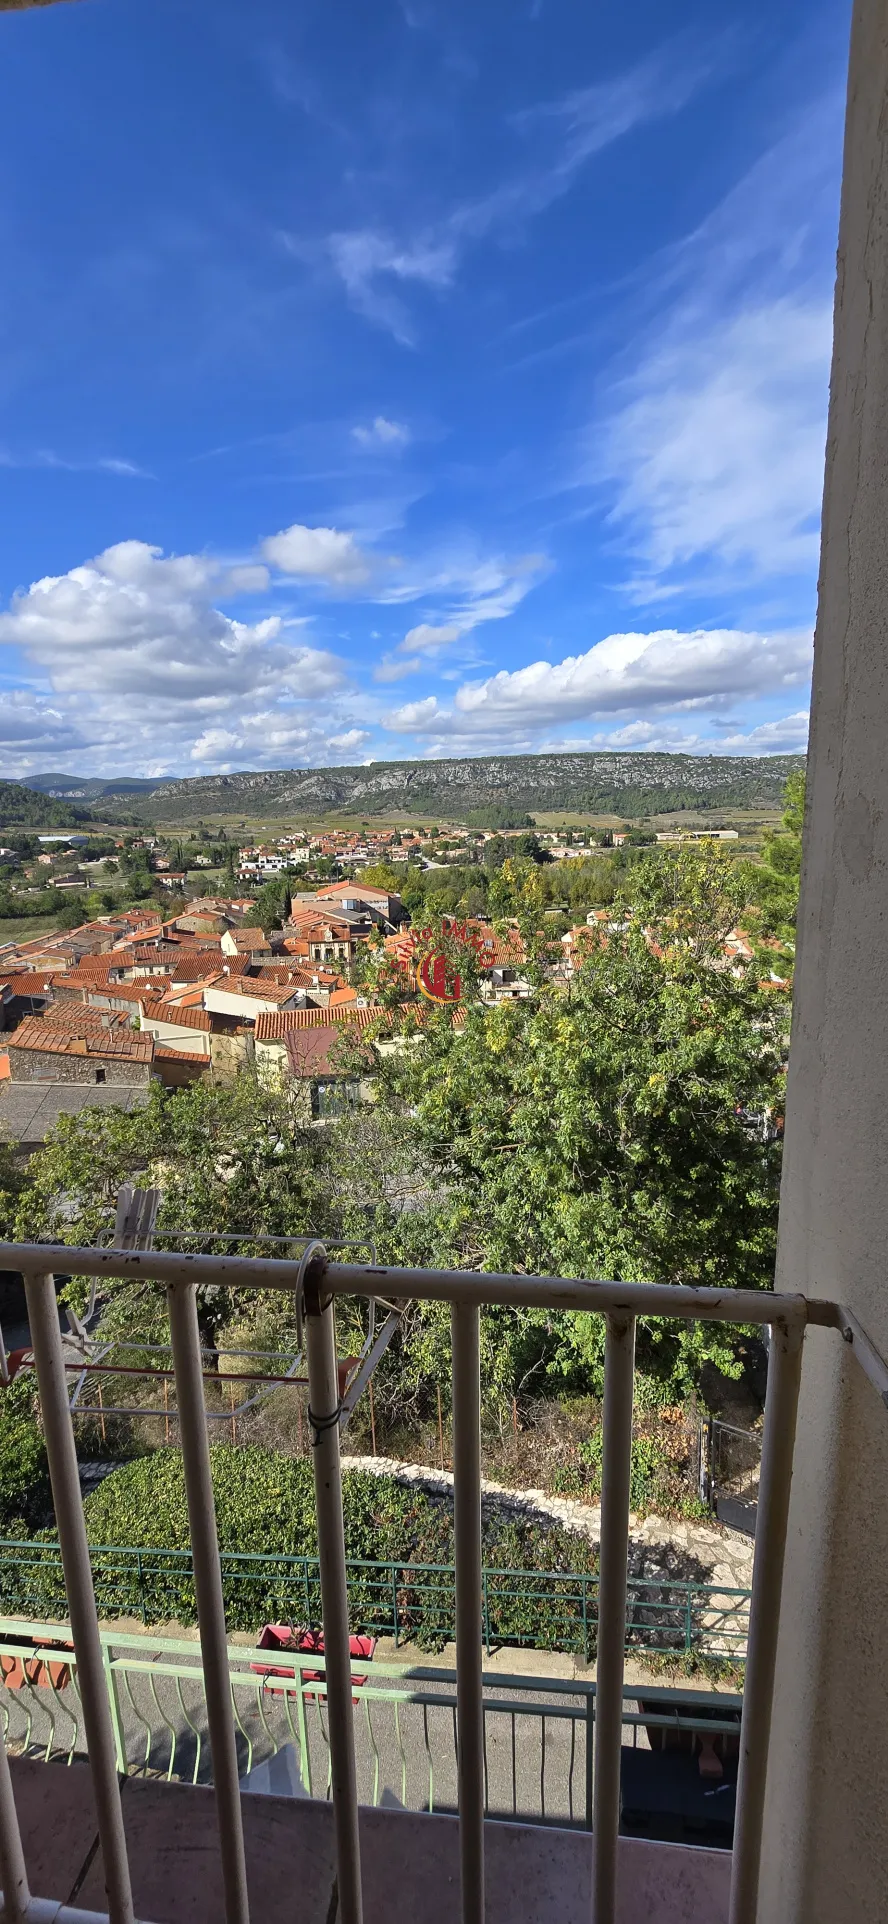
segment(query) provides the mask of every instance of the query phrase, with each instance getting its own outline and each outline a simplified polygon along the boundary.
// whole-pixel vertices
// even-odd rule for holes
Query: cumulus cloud
[[[378,449],[399,450],[407,446],[411,439],[410,429],[405,425],[378,414],[370,425],[357,425],[352,428],[352,436],[364,449]]]
[[[811,670],[811,638],[808,632],[770,635],[731,630],[659,631],[647,634],[618,634],[607,637],[586,653],[554,663],[539,661],[517,671],[503,671],[483,681],[464,684],[454,697],[459,716],[504,720],[514,716],[533,716],[540,725],[603,714],[656,707],[672,709],[718,703],[741,696],[751,699],[769,691],[804,683]]]
[[[387,728],[397,732],[425,731],[441,719],[442,713],[437,700],[433,695],[423,699],[402,705],[387,717],[384,724]]]
[[[82,732],[58,705],[25,689],[5,689],[0,704],[0,747],[6,767],[30,765],[34,769],[39,762],[81,751],[87,744]]]
[[[720,751],[729,754],[765,754],[803,752],[807,745],[809,726],[808,710],[800,710],[787,716],[761,724],[747,731],[734,731],[723,734],[719,743]]]
[[[329,736],[329,746],[339,750],[350,751],[361,746],[370,739],[369,731],[354,727],[338,735]]]
[[[240,621],[217,606],[219,599],[256,591],[269,582],[265,566],[229,567],[201,555],[169,556],[143,542],[127,540],[62,575],[45,577],[15,595],[0,619],[0,642],[16,647],[43,679],[48,694],[19,694],[4,704],[4,722],[19,769],[88,752],[92,763],[133,769],[155,761],[162,740],[166,767],[184,756],[211,763],[249,754],[264,762],[296,752],[306,739],[324,750],[329,733],[344,722],[340,707],[348,689],[344,665],[333,653],[304,644],[301,624],[274,614],[254,621]]]
[[[741,698],[748,701],[805,684],[811,669],[811,638],[808,632],[765,634],[733,630],[661,631],[610,635],[583,655],[566,657],[560,662],[538,661],[516,671],[502,671],[483,680],[463,683],[456,692],[452,710],[442,708],[435,697],[403,705],[386,719],[386,727],[444,734],[474,732],[491,740],[540,731],[609,714],[706,709],[714,712]],[[629,730],[643,728],[643,721],[635,720]]]
[[[343,681],[342,665],[326,652],[290,644],[282,617],[271,616],[252,624],[233,619],[213,605],[216,591],[235,593],[244,586],[243,578],[200,555],[163,557],[161,550],[139,541],[125,541],[61,576],[45,577],[15,595],[7,613],[0,615],[0,641],[17,645],[50,675],[54,690],[60,693],[135,696],[171,705],[250,696],[297,679],[303,694],[330,692]]]
[[[310,527],[300,524],[294,524],[261,542],[261,552],[265,560],[287,576],[339,587],[357,587],[369,580],[371,565],[352,533],[326,527]]]

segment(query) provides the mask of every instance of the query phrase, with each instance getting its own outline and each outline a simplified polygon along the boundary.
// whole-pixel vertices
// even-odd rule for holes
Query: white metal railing
[[[213,1500],[195,1290],[206,1283],[294,1292],[305,1326],[325,1648],[326,1690],[341,1924],[362,1924],[361,1874],[340,1466],[339,1395],[332,1314],[336,1295],[450,1301],[452,1316],[458,1766],[462,1924],[484,1924],[484,1716],[482,1692],[479,1313],[484,1304],[540,1306],[604,1315],[606,1340],[593,1828],[593,1924],[615,1924],[631,1433],[635,1332],[638,1315],[771,1326],[772,1331],[741,1738],[729,1924],[755,1924],[764,1800],[784,1556],[804,1334],[809,1323],[839,1331],[888,1406],[888,1370],[851,1314],[834,1303],[756,1292],[381,1267],[330,1261],[321,1243],[311,1243],[299,1260],[200,1255],[141,1249],[0,1244],[0,1268],[23,1272],[104,1867],[110,1924],[133,1924],[134,1914],[117,1770],[53,1281],[55,1272],[161,1281],[167,1290],[224,1885],[226,1924],[250,1924],[225,1620]],[[83,1913],[30,1895],[5,1747],[0,1744],[0,1917],[18,1924],[96,1924]]]

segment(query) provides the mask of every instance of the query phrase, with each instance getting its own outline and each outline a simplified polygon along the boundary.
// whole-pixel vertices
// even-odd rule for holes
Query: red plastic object
[[[324,1655],[324,1636],[322,1631],[311,1631],[282,1624],[265,1624],[258,1639],[258,1648],[278,1652],[295,1647],[300,1652]],[[364,1635],[352,1635],[349,1640],[350,1656],[355,1659],[373,1660],[377,1639]],[[251,1670],[266,1679],[263,1688],[273,1691],[275,1686],[266,1680],[276,1676],[291,1679],[296,1675],[295,1668],[278,1665],[252,1663]],[[302,1670],[303,1681],[318,1683],[324,1680],[321,1672]],[[355,1685],[362,1686],[366,1683],[366,1676],[355,1676]],[[315,1693],[306,1693],[312,1698]]]

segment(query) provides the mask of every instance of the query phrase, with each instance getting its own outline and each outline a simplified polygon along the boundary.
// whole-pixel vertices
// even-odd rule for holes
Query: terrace
[[[408,1914],[472,1924],[487,1920],[700,1920],[752,1924],[756,1917],[797,1407],[805,1346],[842,1342],[861,1369],[874,1404],[888,1400],[888,1370],[847,1308],[802,1296],[420,1270],[333,1261],[313,1242],[297,1261],[130,1248],[0,1245],[0,1265],[24,1273],[67,1597],[67,1619],[58,1625],[4,1622],[5,1658],[45,1665],[55,1705],[69,1716],[64,1738],[54,1709],[48,1735],[27,1723],[26,1748],[87,1757],[88,1770],[0,1753],[0,1861],[6,1917],[64,1923],[225,1917],[227,1924],[287,1917],[294,1868],[303,1893],[302,1915],[353,1924]],[[629,1488],[636,1322],[649,1314],[771,1326],[771,1348],[740,1741],[737,1701],[625,1684]],[[595,1600],[597,1663],[594,1684],[483,1674],[483,1645],[490,1618],[481,1565],[479,1317],[485,1304],[539,1305],[605,1317],[606,1350],[600,1571]],[[343,1296],[449,1301],[452,1319],[456,1662],[453,1671],[353,1656],[339,1466],[342,1399],[335,1347],[334,1302]],[[102,1278],[148,1276],[167,1285],[176,1404],[188,1503],[200,1646],[100,1629],[82,1502],[54,1283],[59,1270]],[[292,1293],[304,1328],[312,1429],[323,1655],[277,1661],[228,1641],[213,1501],[196,1288],[209,1283]],[[625,1833],[633,1827],[633,1758],[641,1726],[649,1743],[679,1741],[668,1767],[698,1780],[701,1816],[694,1846]],[[704,1756],[733,1742],[739,1752],[732,1853],[706,1804]],[[378,1705],[392,1705],[398,1761],[382,1760]],[[730,1793],[734,1778],[725,1749],[716,1774]],[[148,1733],[137,1778],[133,1774],[138,1724]],[[424,1746],[427,1781],[409,1784]],[[449,1756],[439,1734],[442,1718],[453,1730]],[[62,1810],[62,1842],[47,1818]],[[145,1678],[157,1716],[146,1712]]]

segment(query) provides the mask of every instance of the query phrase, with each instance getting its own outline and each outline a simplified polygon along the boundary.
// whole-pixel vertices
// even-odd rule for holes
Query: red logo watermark
[[[439,947],[431,947],[418,964],[416,972],[417,986],[426,999],[439,1004],[459,1003],[462,993],[462,978],[457,957],[447,954]],[[480,954],[484,947],[484,938],[481,932],[468,923],[443,924],[443,935],[450,940]],[[425,943],[440,943],[442,936],[430,927],[416,933],[414,937],[414,951]]]

